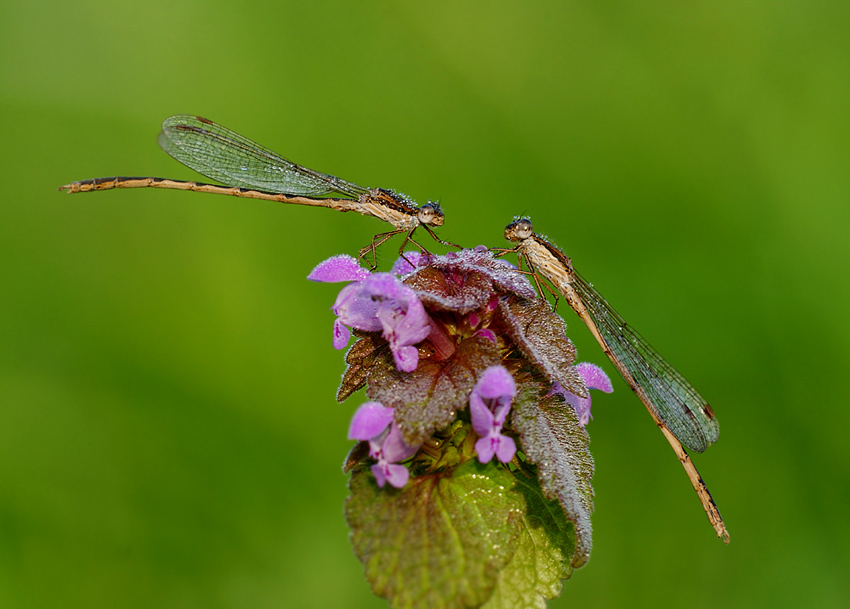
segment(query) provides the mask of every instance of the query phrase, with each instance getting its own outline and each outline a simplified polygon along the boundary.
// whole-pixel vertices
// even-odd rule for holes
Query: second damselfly
[[[701,453],[718,440],[719,425],[711,407],[695,388],[613,309],[597,290],[574,269],[570,258],[558,248],[536,233],[529,218],[519,218],[506,227],[504,237],[518,245],[514,248],[499,253],[517,252],[524,259],[536,282],[538,274],[554,285],[554,294],[565,298],[570,306],[584,322],[622,377],[643,403],[681,462],[717,535],[728,544],[729,535],[718,508],[706,485],[683,446]],[[542,285],[537,282],[541,297],[545,297]]]

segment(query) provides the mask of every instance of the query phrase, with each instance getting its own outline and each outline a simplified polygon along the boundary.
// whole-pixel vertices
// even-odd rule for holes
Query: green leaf
[[[378,488],[370,471],[363,468],[352,475],[346,512],[355,552],[365,566],[365,574],[376,594],[390,599],[393,607],[426,607],[433,609],[452,607],[478,607],[490,597],[501,571],[510,561],[517,541],[524,528],[525,501],[522,494],[511,490],[517,480],[503,467],[493,464],[482,465],[475,461],[467,461],[450,476],[438,475],[415,478],[403,489]]]
[[[575,529],[557,500],[547,499],[536,478],[493,463],[483,465],[475,461],[467,461],[450,475],[415,478],[404,489],[378,488],[370,471],[365,468],[357,470],[351,478],[346,510],[355,552],[365,566],[365,573],[376,595],[389,598],[393,607],[461,608],[485,606],[491,609],[545,607],[545,600],[556,597],[571,574],[575,543]]]
[[[525,496],[527,511],[520,536],[516,543],[516,549],[509,564],[500,574],[492,596],[483,607],[487,609],[545,609],[545,600],[557,597],[563,589],[563,581],[571,576],[573,569],[571,564],[575,548],[575,530],[557,501],[545,498],[537,480],[519,477],[515,489]]]
[[[565,404],[559,396],[553,395],[540,399],[540,389],[531,383],[522,388],[512,406],[512,425],[520,435],[521,447],[528,461],[538,466],[538,477],[545,496],[559,500],[567,518],[575,525],[577,546],[572,565],[578,568],[587,562],[592,546],[592,531],[590,518],[593,508],[593,490],[591,484],[593,469],[593,460],[589,450],[589,438],[585,430],[579,423],[573,408]]]

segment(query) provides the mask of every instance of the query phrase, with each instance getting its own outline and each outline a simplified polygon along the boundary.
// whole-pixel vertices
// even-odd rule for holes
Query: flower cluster
[[[418,368],[421,349],[432,361],[449,360],[463,339],[477,337],[499,347],[498,325],[492,322],[506,295],[526,299],[534,298],[530,284],[503,261],[493,258],[486,248],[480,247],[474,250],[438,257],[411,252],[398,259],[390,273],[372,273],[361,267],[353,257],[345,255],[335,256],[319,264],[307,278],[322,282],[349,282],[340,292],[332,308],[337,317],[333,326],[333,346],[341,350],[349,344],[352,330],[368,333],[380,333],[393,358],[397,373],[412,373]],[[509,463],[516,454],[517,446],[513,435],[503,433],[513,400],[517,394],[516,382],[507,367],[499,363],[483,369],[468,395],[469,416],[472,428],[478,437],[474,449],[480,462],[487,463],[495,456],[502,463]],[[395,409],[371,400],[359,408],[352,421],[348,439],[368,441],[370,457],[378,461],[371,468],[380,487],[387,482],[396,487],[404,487],[409,479],[409,470],[400,464],[415,455],[425,438],[408,432],[409,444],[394,417]],[[586,362],[572,366],[574,374],[565,376],[568,389],[554,379],[549,394],[557,395],[574,408],[583,427],[591,420],[589,388],[612,392],[610,380],[599,367]],[[443,310],[455,313],[451,324],[439,319]],[[480,292],[488,279],[492,293]],[[410,286],[398,277],[407,275]],[[432,424],[427,430],[437,431]]]

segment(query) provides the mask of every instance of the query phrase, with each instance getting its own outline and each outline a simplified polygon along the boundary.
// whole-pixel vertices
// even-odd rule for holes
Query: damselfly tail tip
[[[718,537],[726,544],[730,544],[730,536],[722,517],[716,504],[710,494],[708,494],[708,499],[710,503],[710,507],[706,507],[706,513],[710,523],[714,529]],[[705,489],[706,493],[708,492],[706,487]]]

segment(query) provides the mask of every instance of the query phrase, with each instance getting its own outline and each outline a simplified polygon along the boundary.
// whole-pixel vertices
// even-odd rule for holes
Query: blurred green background
[[[449,218],[440,235],[466,245],[503,246],[502,231],[514,214],[527,213],[616,307],[710,399],[721,422],[720,442],[695,460],[730,526],[731,546],[717,541],[678,462],[636,398],[618,378],[613,395],[597,397],[590,429],[596,465],[595,547],[589,565],[574,574],[554,607],[850,607],[847,506],[850,495],[850,421],[846,387],[850,349],[848,228],[850,224],[850,5],[845,2],[359,2],[13,2],[0,7],[0,156],[4,182],[0,225],[0,607],[171,608],[384,607],[370,592],[350,548],[343,516],[347,421],[361,398],[339,406],[333,399],[344,361],[331,347],[331,305],[338,287],[305,281],[314,264],[335,253],[353,253],[386,227],[372,218],[183,192],[140,190],[69,196],[55,189],[68,181],[117,174],[195,179],[196,175],[161,153],[155,142],[161,120],[175,112],[206,115],[305,165],[366,185],[400,189],[419,200],[440,199]],[[581,357],[612,369],[577,318],[563,309]],[[385,267],[398,244],[382,249]]]

